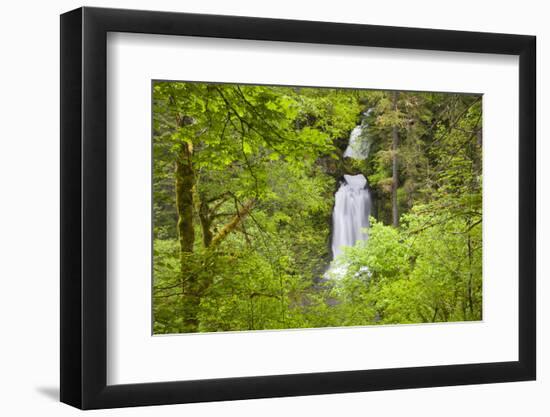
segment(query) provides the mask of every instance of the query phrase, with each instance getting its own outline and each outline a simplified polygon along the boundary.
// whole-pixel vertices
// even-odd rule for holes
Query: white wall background
[[[77,416],[78,411],[58,402],[59,272],[59,14],[82,5],[79,1],[61,0],[53,3],[35,1],[3,3],[0,27],[1,58],[0,117],[1,126],[0,159],[0,188],[3,198],[0,207],[0,315],[2,335],[0,343],[0,414],[9,416],[26,415]],[[290,398],[98,411],[93,415],[168,416],[185,414],[196,416],[366,415],[449,416],[516,415],[545,416],[550,413],[548,394],[550,390],[550,327],[546,323],[550,318],[550,285],[547,279],[550,269],[546,254],[550,249],[550,221],[540,214],[550,208],[550,190],[544,185],[550,182],[550,165],[542,166],[550,154],[550,146],[541,139],[550,132],[543,119],[550,101],[550,87],[542,72],[548,72],[550,53],[550,34],[544,2],[533,0],[519,2],[463,0],[447,4],[434,0],[357,1],[343,0],[336,2],[281,0],[269,3],[251,0],[204,0],[192,2],[169,0],[148,1],[144,0],[102,1],[87,0],[86,5],[191,12],[258,16],[436,28],[533,34],[538,36],[538,231],[538,318],[539,377],[536,382]]]

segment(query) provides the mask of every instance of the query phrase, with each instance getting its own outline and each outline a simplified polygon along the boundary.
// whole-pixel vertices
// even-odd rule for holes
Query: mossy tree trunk
[[[209,206],[204,197],[202,197],[199,206],[199,217],[201,226],[203,245],[206,248],[208,248],[212,242],[213,234],[211,230],[212,219]]]
[[[177,225],[179,242],[181,252],[186,253],[193,252],[195,237],[193,222],[193,205],[194,201],[193,190],[195,182],[195,176],[192,164],[192,144],[184,143],[181,151],[178,155],[175,162],[175,178],[176,200],[176,206],[178,217]]]
[[[180,270],[182,286],[182,302],[181,306],[184,319],[184,332],[194,332],[198,331],[198,309],[200,301],[200,284],[194,271],[192,254],[194,249],[195,235],[193,218],[195,175],[193,167],[193,148],[192,143],[185,142],[181,143],[181,151],[177,154],[175,162],[175,180],[176,206],[178,218],[177,226],[180,252]]]

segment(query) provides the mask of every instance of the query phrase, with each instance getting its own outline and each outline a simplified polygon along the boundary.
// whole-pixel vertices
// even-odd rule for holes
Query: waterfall
[[[335,203],[333,211],[332,250],[333,258],[337,257],[342,251],[343,247],[352,246],[359,240],[366,240],[368,236],[365,229],[369,227],[369,218],[371,210],[371,200],[365,176],[361,174],[355,175],[345,175],[335,195]],[[359,160],[364,160],[369,156],[370,142],[366,136],[368,126],[363,117],[362,123],[353,129],[348,140],[348,145],[344,152],[343,156]],[[370,114],[371,108],[362,115],[366,117]]]
[[[354,159],[363,160],[367,158],[368,156],[370,145],[368,141],[361,140],[361,136],[365,131],[365,126],[359,125],[354,128],[351,132],[347,148],[345,150],[343,156],[348,157]]]
[[[369,217],[371,209],[371,201],[368,189],[366,188],[367,180],[361,173],[357,175],[344,175],[344,180],[335,195],[335,203],[333,211],[333,224],[332,247],[333,257],[335,258],[341,253],[344,246],[353,246],[357,240],[366,240],[368,236],[364,229],[369,227]]]
[[[366,159],[368,157],[370,149],[370,141],[365,136],[367,132],[368,125],[364,119],[372,113],[372,109],[368,109],[367,111],[363,113],[363,120],[360,125],[356,126],[352,131],[349,138],[347,147],[344,152],[343,156],[344,158],[348,157],[353,159],[362,160]]]

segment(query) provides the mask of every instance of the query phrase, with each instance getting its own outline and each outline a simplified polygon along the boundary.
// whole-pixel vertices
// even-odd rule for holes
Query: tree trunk
[[[201,201],[199,207],[199,217],[201,225],[203,244],[204,247],[207,248],[209,247],[212,241],[213,235],[211,229],[211,224],[212,222],[208,205],[205,201],[204,197],[200,197]]]
[[[392,220],[393,226],[397,227],[399,224],[398,202],[397,200],[398,178],[398,165],[397,152],[399,144],[398,126],[395,122],[392,131]],[[393,109],[396,113],[397,111],[398,92],[394,91],[393,94]]]
[[[180,248],[181,253],[187,253],[192,252],[195,238],[193,223],[193,190],[195,179],[191,158],[192,154],[192,145],[185,142],[182,146],[182,150],[176,159],[175,168],[176,207],[178,216],[178,221],[177,225]]]
[[[184,319],[184,323],[183,332],[196,332],[198,329],[198,308],[200,301],[200,290],[197,278],[193,272],[192,259],[192,255],[195,238],[193,219],[193,212],[195,176],[192,163],[192,158],[193,148],[191,143],[183,143],[181,152],[177,156],[175,163],[175,178],[176,206],[178,218],[177,226],[180,249],[180,268],[182,287],[182,302],[181,306]]]

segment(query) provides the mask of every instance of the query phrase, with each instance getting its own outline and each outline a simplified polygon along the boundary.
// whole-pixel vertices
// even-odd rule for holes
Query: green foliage
[[[389,324],[481,320],[482,259],[481,252],[481,224],[472,225],[466,220],[446,214],[420,215],[412,213],[405,216],[405,224],[399,229],[376,222],[371,227],[368,241],[359,243],[345,251],[337,261],[341,268],[345,267],[345,274],[341,276],[333,291],[342,302],[338,305],[342,317],[347,318],[346,325],[377,324]]]
[[[482,190],[481,135],[481,100],[479,96],[435,93],[399,93],[397,104],[392,101],[392,92],[354,90],[176,82],[155,82],[153,86],[153,221],[154,225],[153,294],[154,333],[206,332],[474,320],[481,319],[482,294],[481,217]],[[374,203],[369,239],[348,249],[334,262],[330,253],[331,215],[336,188],[342,175],[361,173],[367,176]],[[175,163],[184,164],[192,181],[185,203],[192,211],[190,227],[185,230],[197,237],[185,252],[180,246],[177,226],[180,215],[176,206]],[[360,140],[367,141],[371,151],[368,160],[352,160],[342,157],[350,132],[363,117],[370,127]],[[391,227],[392,160],[399,160],[397,199],[401,221],[399,227]],[[397,150],[392,150],[392,131],[396,127],[401,141]]]

